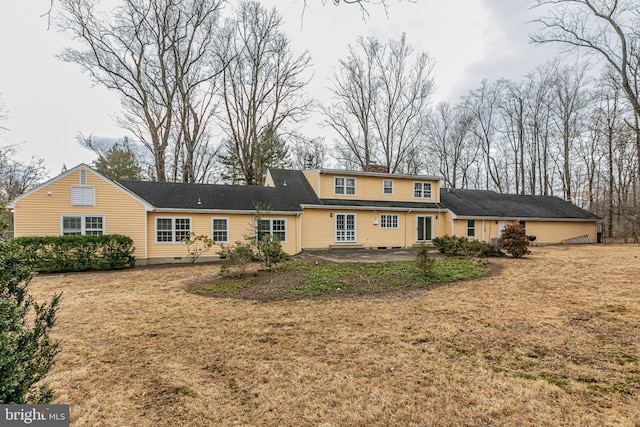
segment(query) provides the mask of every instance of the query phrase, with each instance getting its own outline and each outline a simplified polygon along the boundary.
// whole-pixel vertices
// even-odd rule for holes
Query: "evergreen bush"
[[[502,231],[498,244],[498,248],[504,250],[515,258],[520,258],[530,253],[528,248],[529,244],[529,240],[522,226],[518,223],[512,223],[506,225]]]
[[[49,334],[55,323],[55,315],[61,298],[60,294],[55,295],[49,303],[37,304],[28,292],[27,288],[33,276],[34,272],[28,263],[15,252],[15,246],[5,241],[0,242],[0,404],[45,404],[50,402],[53,392],[42,381],[54,363],[54,359],[59,350],[59,341],[51,338]]]
[[[9,244],[16,255],[40,272],[72,272],[94,270],[107,270],[120,269],[135,264],[133,240],[128,236],[113,234],[112,235],[90,236],[37,236],[21,237],[10,240]]]
[[[490,244],[476,240],[471,240],[466,237],[450,236],[446,235],[441,237],[437,237],[432,240],[433,244],[439,249],[440,253],[451,256],[478,257],[492,257],[502,255],[498,249]]]

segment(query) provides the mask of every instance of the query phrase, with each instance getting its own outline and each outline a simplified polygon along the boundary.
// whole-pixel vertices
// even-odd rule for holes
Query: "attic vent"
[[[71,189],[71,206],[95,206],[95,187],[77,186],[73,186]]]
[[[87,172],[85,169],[81,169],[79,172],[79,184],[82,185],[87,185]]]

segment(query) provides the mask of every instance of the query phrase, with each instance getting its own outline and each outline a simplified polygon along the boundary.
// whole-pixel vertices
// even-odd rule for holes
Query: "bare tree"
[[[311,106],[311,101],[304,97],[303,90],[308,82],[304,75],[310,66],[310,56],[308,52],[297,55],[292,52],[289,38],[281,31],[282,18],[275,9],[267,10],[258,2],[241,0],[233,17],[227,20],[221,35],[219,53],[220,61],[227,64],[222,74],[221,96],[224,107],[220,117],[226,138],[221,156],[223,162],[227,167],[227,177],[234,181],[240,181],[249,184],[263,184],[268,167],[284,165],[288,159],[282,136],[288,127],[305,118]]]
[[[464,99],[464,107],[473,119],[474,125],[472,131],[476,137],[484,159],[483,170],[485,177],[484,189],[495,189],[501,193],[507,190],[507,184],[502,176],[506,168],[503,152],[496,142],[499,129],[498,113],[502,102],[503,91],[508,81],[500,79],[491,85],[485,78],[478,89],[472,90]]]
[[[12,146],[0,147],[0,202],[5,201],[10,201],[23,194],[38,184],[45,178],[48,173],[43,159],[35,156],[30,159],[28,163],[21,162],[15,159],[17,147],[13,144]]]
[[[330,107],[323,107],[323,111],[326,117],[326,124],[338,134],[339,138],[336,142],[336,150],[340,162],[347,168],[359,168],[364,169],[366,165],[379,161],[375,157],[377,148],[373,130],[374,114],[374,109],[379,90],[375,58],[379,55],[378,51],[383,48],[377,40],[358,37],[356,46],[348,45],[349,53],[347,59],[339,61],[339,72],[334,74],[332,91],[333,103]]]
[[[305,138],[299,138],[294,142],[291,150],[292,166],[297,169],[314,169],[323,168],[326,162],[327,150],[323,138],[318,138],[310,141]]]
[[[4,103],[0,101],[0,121],[3,121],[7,119],[8,117],[8,112]],[[5,126],[0,126],[0,131],[8,131],[8,128],[4,127]]]
[[[340,73],[334,76],[333,105],[324,109],[327,124],[337,132],[340,138],[335,142],[342,161],[353,166],[365,167],[372,162],[386,166],[391,173],[402,172],[418,172],[424,165],[413,164],[419,153],[418,141],[423,135],[427,122],[428,108],[434,88],[432,73],[433,63],[425,52],[415,54],[404,33],[399,40],[391,40],[384,45],[374,38],[359,38],[355,48],[351,46],[348,59],[340,62]]]
[[[635,113],[635,117],[640,117],[640,87],[638,83],[640,62],[640,4],[634,0],[533,0],[533,8],[548,11],[547,15],[535,20],[544,27],[539,33],[530,38],[535,43],[558,43],[572,49],[578,49],[589,52],[606,61],[619,77],[619,83]],[[637,135],[636,142],[636,151],[640,154],[640,129],[634,125]],[[640,163],[636,166],[640,173]]]
[[[193,165],[194,155],[207,138],[207,122],[211,114],[211,84],[220,68],[211,55],[218,15],[224,0],[161,0],[150,2],[142,0],[122,0],[110,14],[101,11],[95,0],[62,0],[62,26],[73,34],[83,45],[82,49],[65,49],[61,55],[62,60],[76,63],[89,73],[93,81],[119,93],[124,111],[118,122],[124,128],[130,131],[147,147],[154,157],[156,180],[168,180],[167,161],[168,150],[172,144],[182,145],[174,151],[186,151],[183,179],[187,181],[197,181]]]
[[[554,80],[552,109],[557,131],[561,144],[559,152],[562,163],[560,169],[564,196],[567,201],[573,201],[574,185],[572,178],[573,168],[572,156],[574,145],[581,135],[584,118],[584,111],[588,103],[588,96],[586,85],[586,71],[588,64],[584,63],[569,67],[563,67],[557,70],[557,76]]]
[[[473,124],[473,119],[464,109],[457,107],[451,107],[447,102],[438,104],[428,120],[426,135],[429,159],[425,159],[425,163],[438,163],[438,170],[433,172],[443,177],[445,186],[451,188],[465,188],[469,186],[469,171],[478,158],[479,147],[471,137],[471,128]]]

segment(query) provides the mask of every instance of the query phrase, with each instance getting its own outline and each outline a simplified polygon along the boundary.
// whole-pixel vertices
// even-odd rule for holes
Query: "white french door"
[[[335,242],[356,242],[355,225],[355,214],[335,214]]]

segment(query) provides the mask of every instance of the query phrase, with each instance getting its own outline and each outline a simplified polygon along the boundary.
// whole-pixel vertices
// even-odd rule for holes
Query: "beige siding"
[[[187,246],[182,243],[156,243],[156,218],[190,218],[191,231],[199,235],[205,235],[212,238],[212,218],[226,218],[228,223],[228,244],[233,245],[238,241],[247,244],[247,237],[251,236],[253,232],[252,222],[254,218],[253,214],[195,213],[170,213],[148,212],[149,233],[148,237],[149,259],[188,259]],[[300,252],[299,239],[299,217],[295,215],[277,215],[263,215],[262,218],[282,219],[286,220],[286,242],[282,243],[283,250],[292,255]],[[221,245],[215,245],[202,256],[216,257],[221,249]]]
[[[306,177],[320,198],[334,199],[401,201],[439,202],[439,182],[435,180],[420,179],[419,177],[413,178],[395,176],[391,174],[387,176],[381,176],[351,175],[347,172],[343,173],[328,173],[320,174],[314,171],[313,173],[305,172]],[[345,195],[335,194],[334,187],[335,177],[340,177],[355,178],[356,182],[356,195]],[[414,182],[427,182],[431,183],[432,197],[429,199],[414,197]],[[389,180],[393,181],[393,194],[383,194],[383,180]]]
[[[71,206],[71,187],[79,185],[79,169],[68,175],[55,180],[20,199],[15,205],[15,236],[61,235],[61,215],[101,215],[105,217],[104,227],[107,234],[122,234],[130,236],[134,241],[136,258],[140,259],[144,258],[145,209],[143,204],[121,190],[112,183],[104,180],[87,169],[87,186],[95,187],[95,206]]]
[[[536,239],[535,243],[542,244],[557,244],[562,242],[567,239],[587,235],[592,242],[596,242],[597,222],[546,221],[526,221],[526,231],[527,235],[535,235]],[[488,242],[493,238],[499,238],[499,228],[502,221],[494,220],[476,220],[476,239]],[[453,233],[446,233],[458,236],[466,236],[467,224],[467,219],[453,220]],[[514,222],[512,219],[504,222]]]
[[[302,249],[321,249],[330,247],[349,246],[358,245],[366,248],[389,247],[411,247],[418,243],[416,239],[417,235],[417,216],[433,216],[433,235],[438,236],[446,225],[446,221],[441,213],[426,213],[382,211],[332,210],[310,208],[304,210],[302,217]],[[355,214],[356,222],[356,242],[335,242],[336,214]],[[398,228],[381,228],[381,218],[382,214],[391,215],[398,215]]]
[[[303,173],[305,177],[318,197],[320,197],[319,180],[319,175],[320,177],[319,171],[303,171]]]
[[[562,243],[564,240],[585,235],[589,236],[591,242],[595,243],[597,238],[597,222],[577,222],[527,221],[526,226],[527,234],[536,236],[536,243]]]

